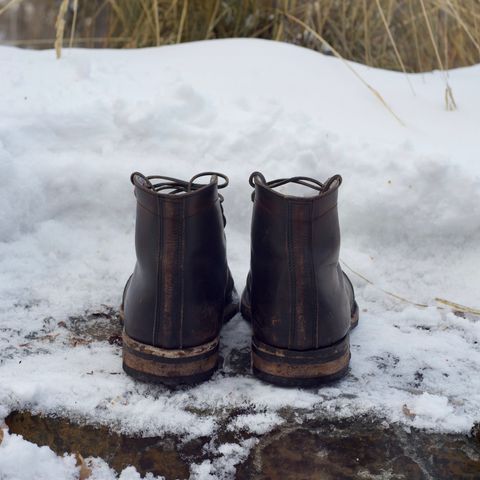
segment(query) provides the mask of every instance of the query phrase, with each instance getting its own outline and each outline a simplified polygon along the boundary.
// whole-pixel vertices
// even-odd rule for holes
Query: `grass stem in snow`
[[[400,125],[405,126],[404,122],[400,119],[384,99],[381,94],[366,81],[338,52],[321,36],[314,30],[307,25],[299,19],[291,15],[287,12],[282,12],[286,17],[300,25],[306,30],[310,32],[313,36],[319,40],[329,49],[330,49],[335,56],[342,61],[347,68],[367,87],[382,104],[389,112],[400,124]]]

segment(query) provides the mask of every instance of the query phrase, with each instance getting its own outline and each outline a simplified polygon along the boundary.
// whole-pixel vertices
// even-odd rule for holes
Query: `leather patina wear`
[[[227,176],[210,172],[196,175],[189,181],[160,176],[145,176],[137,172],[131,176],[137,202],[135,237],[136,262],[134,270],[125,287],[121,312],[124,321],[123,364],[126,372],[142,380],[170,384],[195,383],[209,378],[217,367],[219,335],[222,324],[238,311],[238,302],[226,257],[226,244],[224,232],[225,220],[221,203],[223,199],[218,190],[228,185]],[[197,178],[210,174],[210,182],[205,184],[196,183]],[[219,176],[224,182],[218,183]]]
[[[349,344],[349,330],[358,323],[358,307],[355,301],[353,287],[339,265],[340,235],[337,205],[338,190],[343,180],[338,174],[323,183],[307,177],[295,177],[267,182],[261,173],[255,171],[249,179],[254,189],[254,200],[251,230],[251,269],[247,279],[247,285],[242,296],[241,310],[244,317],[251,321],[253,329],[252,350],[252,364],[254,373],[262,379],[276,384],[288,386],[311,386],[340,377],[346,373],[350,357]],[[300,197],[281,194],[276,188],[289,183],[295,183],[313,189],[314,195],[307,197]]]

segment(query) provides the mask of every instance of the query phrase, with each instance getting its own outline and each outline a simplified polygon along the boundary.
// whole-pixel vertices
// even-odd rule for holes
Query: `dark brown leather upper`
[[[314,180],[298,177],[267,182],[261,174],[255,172],[251,177],[254,181],[254,201],[251,231],[251,268],[242,298],[242,312],[251,318],[255,338],[274,347],[295,350],[315,349],[331,345],[345,337],[350,329],[351,315],[355,306],[353,287],[340,268],[339,263],[340,236],[337,205],[338,189],[341,183],[341,176],[335,176],[324,184]],[[316,194],[309,197],[290,196],[279,193],[275,188],[291,181],[315,188]]]
[[[135,172],[132,176],[137,202],[136,224],[135,233],[136,263],[133,273],[125,287],[123,305],[125,320],[125,331],[132,338],[140,342],[162,348],[179,349],[195,346],[208,342],[218,335],[223,320],[224,308],[232,301],[233,283],[227,264],[223,213],[218,192],[217,176],[213,175],[209,184],[204,185],[163,177],[147,177]],[[163,180],[158,184],[151,183],[156,179]]]

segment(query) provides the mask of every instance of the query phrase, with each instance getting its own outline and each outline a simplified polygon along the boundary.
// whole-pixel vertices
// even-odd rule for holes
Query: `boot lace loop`
[[[217,183],[217,189],[222,189],[227,187],[229,183],[229,180],[227,176],[221,173],[215,172],[203,172],[195,175],[188,181],[186,181],[171,177],[158,175],[146,176],[138,172],[134,172],[131,176],[131,181],[135,186],[135,178],[144,187],[152,190],[158,192],[173,194],[184,193],[189,193],[206,186],[206,184],[194,183],[199,178],[205,176],[211,176],[210,183],[214,182]],[[218,193],[224,226],[226,225],[226,221],[223,208],[224,196]],[[218,178],[222,179],[223,183],[218,183]],[[159,182],[156,180],[163,180]]]
[[[310,177],[300,176],[296,176],[288,178],[284,178],[267,181],[262,173],[255,171],[249,176],[249,183],[254,189],[257,184],[262,184],[271,188],[275,188],[290,183],[294,183],[314,189],[321,193],[327,192],[336,181],[340,185],[342,181],[342,177],[338,174],[331,177],[324,183]],[[252,201],[254,201],[255,196],[255,192],[252,192]]]
[[[205,186],[206,184],[194,183],[195,180],[203,176],[211,175],[211,182],[217,182],[217,189],[222,189],[228,186],[229,180],[226,175],[216,172],[203,172],[194,176],[188,181],[186,181],[171,177],[158,175],[146,176],[138,172],[134,172],[131,176],[131,182],[135,184],[134,180],[135,178],[139,179],[141,185],[156,192],[161,192],[170,191],[171,194],[183,193],[188,193],[199,189]],[[218,183],[218,178],[224,179],[224,183]],[[162,181],[154,183],[158,180],[162,180]],[[220,194],[221,199],[223,200],[223,198]]]

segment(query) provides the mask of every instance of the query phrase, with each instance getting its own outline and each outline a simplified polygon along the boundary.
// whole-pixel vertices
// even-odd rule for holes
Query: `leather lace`
[[[330,178],[324,183],[310,177],[300,176],[272,180],[267,182],[263,174],[255,170],[249,177],[249,184],[254,188],[257,183],[263,184],[271,188],[275,188],[290,183],[294,183],[308,187],[318,191],[318,192],[323,193],[327,192],[336,181],[340,185],[342,181],[342,177],[339,175],[335,175]],[[254,200],[254,191],[252,194],[252,200]]]
[[[210,183],[215,182],[217,183],[217,189],[222,189],[227,187],[229,183],[229,179],[226,175],[216,172],[202,172],[193,176],[189,181],[186,181],[171,177],[158,175],[146,176],[138,172],[131,173],[131,182],[135,185],[134,180],[135,176],[141,178],[143,182],[143,186],[156,192],[169,194],[188,193],[193,192],[207,185],[207,184],[194,183],[198,178],[210,175],[211,179]],[[225,227],[226,221],[222,204],[224,200],[223,194],[218,193],[224,224]],[[218,183],[218,178],[222,179],[224,183]]]
[[[189,193],[207,185],[193,182],[200,177],[210,175],[216,182],[218,178],[222,178],[225,182],[216,184],[218,189],[222,189],[228,186],[229,180],[226,175],[216,172],[203,172],[194,176],[188,181],[181,180],[176,178],[165,176],[156,175],[152,176],[145,176],[138,172],[134,172],[131,176],[132,183],[134,184],[134,178],[139,177],[143,179],[146,187],[158,192],[174,194],[181,193]],[[161,182],[153,183],[152,180],[164,180]]]

